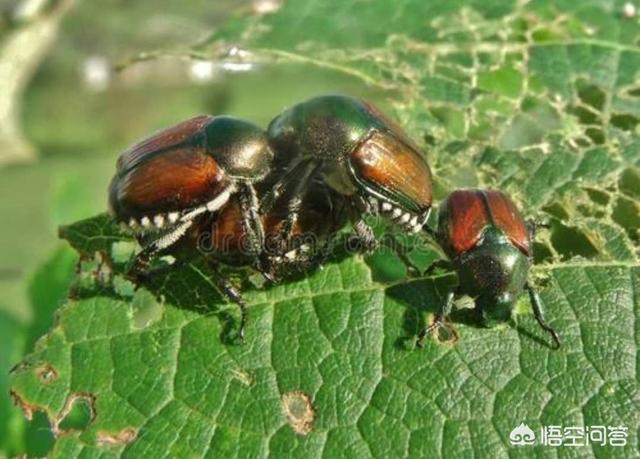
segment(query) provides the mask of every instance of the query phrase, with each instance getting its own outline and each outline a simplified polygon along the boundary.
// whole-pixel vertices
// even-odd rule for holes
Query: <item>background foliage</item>
[[[244,347],[224,343],[238,311],[217,297],[200,259],[137,292],[118,275],[132,247],[103,215],[64,228],[62,234],[85,259],[71,299],[56,313],[57,321],[7,380],[23,409],[44,412],[58,438],[39,442],[58,456],[143,454],[252,456],[265,454],[386,456],[525,456],[532,449],[509,447],[508,433],[522,421],[537,430],[541,425],[620,425],[628,427],[628,446],[621,448],[590,447],[533,450],[540,455],[626,457],[640,454],[639,307],[640,147],[636,133],[640,112],[640,26],[636,14],[621,1],[580,1],[357,2],[293,0],[255,3],[236,11],[199,46],[158,51],[160,56],[182,54],[228,66],[243,64],[253,71],[207,88],[167,90],[165,85],[137,93],[116,88],[127,101],[143,101],[142,115],[118,137],[102,129],[127,109],[101,110],[106,102],[95,98],[97,116],[81,134],[47,134],[50,125],[34,123],[33,136],[107,151],[95,161],[108,172],[100,179],[105,186],[118,148],[131,139],[197,111],[229,112],[264,123],[284,106],[318,92],[343,91],[379,100],[425,148],[437,179],[436,198],[459,186],[497,187],[509,192],[528,214],[549,217],[552,228],[539,236],[535,273],[551,324],[562,333],[563,349],[550,351],[523,298],[516,323],[493,330],[477,328],[463,308],[454,316],[462,338],[455,346],[430,342],[421,352],[413,348],[414,335],[444,298],[451,276],[408,279],[389,254],[336,259],[321,271],[265,291],[249,285],[250,321]],[[36,321],[18,320],[0,339],[28,348],[45,331],[72,275],[73,255],[62,247],[31,280],[30,299],[39,312]],[[58,222],[87,216],[87,195],[75,196],[84,179],[61,186]],[[39,99],[29,118],[45,107],[58,106],[66,90],[48,87],[39,96],[35,87],[30,96]],[[130,62],[125,73],[158,61],[142,54]],[[158,105],[172,105],[172,98],[188,101],[176,111],[157,112]],[[107,253],[114,265],[99,264],[94,252]],[[0,428],[20,430],[12,416]],[[74,156],[66,168],[80,171]],[[23,352],[16,349],[5,368]],[[90,20],[78,13],[76,25]],[[6,449],[25,447],[6,441]]]

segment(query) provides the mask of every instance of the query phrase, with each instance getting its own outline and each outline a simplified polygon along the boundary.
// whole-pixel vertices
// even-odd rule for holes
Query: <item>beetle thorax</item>
[[[530,263],[529,259],[510,243],[485,239],[479,245],[458,257],[453,261],[458,273],[461,289],[470,296],[476,298],[483,297],[488,302],[500,302],[500,299],[510,295],[514,301],[522,290],[526,281]]]

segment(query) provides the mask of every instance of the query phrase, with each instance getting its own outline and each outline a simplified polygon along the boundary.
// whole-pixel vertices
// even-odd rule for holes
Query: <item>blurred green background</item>
[[[270,68],[259,64],[240,68],[225,69],[208,62],[170,56],[206,39],[228,17],[252,9],[269,6],[269,2],[191,0],[187,2],[161,0],[132,2],[123,0],[75,1],[60,19],[59,28],[37,60],[33,74],[24,77],[26,86],[13,110],[24,132],[25,141],[33,146],[37,156],[27,161],[0,163],[0,291],[0,457],[18,454],[41,455],[47,452],[51,439],[44,420],[37,417],[34,423],[26,424],[20,410],[15,407],[8,396],[7,370],[32,348],[34,343],[52,324],[55,309],[64,301],[75,264],[75,253],[56,237],[58,225],[88,217],[106,210],[106,191],[118,155],[127,145],[156,130],[200,113],[229,113],[264,125],[285,106],[312,95],[328,92],[344,92],[369,98],[384,106],[384,97],[358,80],[325,70],[297,65],[282,65]],[[23,32],[37,21],[49,21],[59,2],[4,1],[0,5],[3,15],[0,32],[0,57],[20,75],[21,51],[6,50],[14,34]],[[134,63],[119,71],[118,66],[145,50],[168,50],[168,56]],[[42,8],[32,17],[23,19],[25,5]],[[13,152],[6,150],[2,154],[11,157]]]

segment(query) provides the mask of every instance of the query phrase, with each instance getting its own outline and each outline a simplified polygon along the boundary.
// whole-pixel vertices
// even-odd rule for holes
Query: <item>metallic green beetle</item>
[[[348,204],[350,217],[357,235],[366,247],[375,243],[371,229],[362,218],[364,214],[382,215],[410,232],[420,231],[427,219],[432,205],[432,181],[430,168],[419,148],[398,127],[371,104],[348,96],[330,95],[310,99],[285,110],[270,123],[267,132],[275,155],[271,175],[277,178],[267,185],[272,188],[261,202],[261,209],[268,209],[274,199],[286,189],[293,188],[295,192],[289,205],[290,217],[282,237],[284,241],[296,218],[300,203],[311,182],[320,180],[340,195]]]
[[[535,229],[534,222],[525,223],[514,203],[504,194],[498,191],[474,190],[457,190],[450,194],[440,206],[436,239],[448,257],[458,275],[458,288],[449,293],[444,304],[437,313],[434,323],[421,332],[417,342],[420,346],[426,336],[441,326],[451,310],[455,295],[467,295],[473,298],[486,327],[510,319],[517,299],[525,288],[528,292],[535,317],[541,327],[553,337],[555,348],[560,346],[559,335],[545,322],[541,301],[537,293],[528,282],[528,275],[532,260],[532,247]],[[430,270],[442,263],[436,263]]]

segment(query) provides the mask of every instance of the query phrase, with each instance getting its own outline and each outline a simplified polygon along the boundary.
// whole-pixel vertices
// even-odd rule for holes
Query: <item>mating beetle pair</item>
[[[133,271],[142,272],[153,255],[170,252],[181,242],[194,241],[201,249],[205,246],[212,262],[251,266],[271,280],[277,280],[292,269],[307,270],[321,263],[334,236],[350,220],[359,246],[366,251],[377,244],[364,216],[380,215],[413,233],[425,228],[432,202],[431,171],[421,151],[399,128],[368,103],[346,96],[323,96],[297,104],[276,117],[265,131],[250,123],[236,118],[200,116],[158,133],[132,147],[121,155],[110,188],[110,207],[117,220],[128,224],[145,244],[135,261]],[[530,258],[530,242],[522,252],[526,262],[513,262],[506,252],[521,238],[511,236],[525,224],[511,203],[512,221],[510,225],[498,224],[500,212],[492,208],[492,199],[476,198],[486,205],[485,211],[457,212],[455,192],[440,213],[440,226],[475,225],[478,234],[438,231],[438,239],[461,276],[461,292],[478,298],[478,305],[486,317],[508,318],[517,294],[525,287]],[[246,318],[244,302],[238,292],[221,276],[217,276],[220,289],[242,307],[241,335]],[[486,266],[475,261],[484,258],[469,256],[475,251],[481,254],[495,249],[505,253]],[[423,336],[439,324],[450,309],[451,297],[430,328],[426,329]],[[545,329],[551,330],[543,321],[537,296],[531,293],[536,315]],[[488,281],[477,281],[483,274]],[[455,251],[447,250],[450,241]]]

